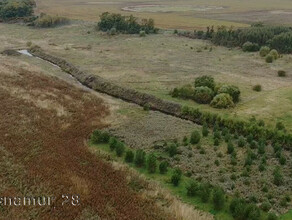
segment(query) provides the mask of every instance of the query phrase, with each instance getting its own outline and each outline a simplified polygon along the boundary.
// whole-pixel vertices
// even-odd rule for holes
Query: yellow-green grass
[[[292,66],[292,55],[285,55],[272,64],[268,64],[256,53],[245,53],[238,49],[229,50],[223,47],[216,47],[207,41],[190,39],[176,36],[170,32],[166,32],[141,38],[136,35],[119,35],[111,37],[95,31],[92,23],[75,22],[71,25],[50,29],[35,29],[13,24],[0,24],[1,42],[0,49],[11,47],[25,47],[28,41],[39,45],[52,54],[64,58],[88,72],[99,75],[123,86],[129,87],[164,98],[206,110],[236,117],[249,118],[254,115],[263,120],[270,126],[274,126],[277,121],[282,121],[288,130],[292,131]],[[218,83],[225,83],[237,85],[242,92],[240,101],[235,108],[226,110],[218,110],[206,105],[199,105],[192,101],[174,99],[169,95],[169,91],[176,87],[195,82],[195,78],[202,75],[213,75]],[[281,69],[287,70],[287,77],[278,77],[276,72]],[[262,84],[263,92],[256,92],[251,89],[256,84]],[[90,45],[92,49],[85,49]]]

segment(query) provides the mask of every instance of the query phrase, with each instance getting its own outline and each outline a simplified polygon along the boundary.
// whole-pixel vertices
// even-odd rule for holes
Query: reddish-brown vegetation
[[[87,92],[82,91],[57,79],[10,65],[2,65],[0,77],[0,166],[0,178],[1,182],[0,191],[0,196],[23,196],[31,195],[35,196],[50,195],[58,198],[54,206],[33,208],[29,207],[4,207],[0,214],[7,219],[86,219],[98,216],[102,219],[133,219],[141,220],[170,219],[149,200],[140,196],[129,188],[127,184],[125,173],[114,170],[110,164],[97,157],[88,151],[85,145],[86,138],[96,128],[102,128],[106,126],[102,120],[110,113],[102,100]],[[68,204],[62,206],[61,194],[78,194],[81,198],[81,205],[76,207]]]

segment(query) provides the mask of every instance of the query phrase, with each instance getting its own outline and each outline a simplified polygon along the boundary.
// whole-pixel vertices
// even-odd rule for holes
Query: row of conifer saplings
[[[235,219],[250,220],[257,220],[261,218],[262,213],[261,208],[263,211],[267,211],[271,208],[269,203],[263,203],[260,208],[253,203],[251,203],[241,198],[237,194],[231,199],[225,193],[222,188],[207,183],[199,182],[190,178],[188,173],[185,173],[187,179],[188,178],[189,182],[186,186],[186,194],[190,197],[199,197],[203,203],[208,203],[212,204],[215,210],[220,211],[227,207],[229,212]],[[169,172],[169,165],[167,161],[158,162],[158,160],[154,153],[147,153],[139,148],[135,153],[130,149],[126,149],[125,144],[109,134],[107,131],[95,130],[91,136],[90,140],[92,144],[108,144],[111,151],[115,151],[116,157],[124,157],[124,161],[127,163],[132,163],[139,168],[145,168],[151,174],[157,173],[157,168],[160,175],[164,175]],[[183,176],[183,172],[178,167],[172,170],[172,172],[169,181],[174,187],[178,187],[181,183]],[[198,143],[200,138],[197,132],[192,132],[190,139],[190,143]],[[273,213],[268,213],[266,220],[274,220],[278,219],[277,215]],[[206,133],[204,127],[202,133]]]

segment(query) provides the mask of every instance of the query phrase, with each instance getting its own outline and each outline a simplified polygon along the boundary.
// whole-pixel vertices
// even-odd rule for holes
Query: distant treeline
[[[258,51],[262,46],[268,46],[272,49],[276,49],[279,53],[292,53],[292,27],[276,26],[265,26],[262,24],[255,24],[248,28],[237,29],[229,28],[223,26],[217,27],[217,31],[214,30],[214,27],[207,27],[207,31],[194,31],[194,33],[184,33],[181,35],[186,35],[190,37],[202,39],[207,39],[211,40],[214,44],[229,47],[242,47],[246,43],[251,43],[253,47],[249,47],[254,51]]]
[[[4,1],[0,1],[0,19],[4,20],[8,20],[17,18],[21,18],[28,17],[33,15],[33,9],[36,5],[35,1],[33,0],[2,0]]]
[[[142,19],[141,21],[137,18],[132,15],[128,16],[124,16],[120,14],[105,12],[100,16],[100,20],[97,25],[98,29],[105,32],[112,31],[129,34],[137,34],[143,31],[147,34],[153,33],[157,33],[158,29],[154,27],[154,20],[152,19]]]

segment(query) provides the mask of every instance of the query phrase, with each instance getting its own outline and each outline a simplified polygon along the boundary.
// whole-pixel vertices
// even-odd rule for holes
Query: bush
[[[197,182],[193,181],[191,181],[189,185],[186,187],[187,191],[187,195],[191,197],[196,196],[198,194],[199,188],[199,184]]]
[[[262,46],[264,47],[261,47],[260,52],[260,56],[263,57],[267,56],[269,54],[270,50],[270,48],[266,46]]]
[[[216,187],[213,191],[213,200],[214,208],[217,210],[222,210],[224,208],[225,200],[225,196],[223,190],[220,188]]]
[[[205,86],[200,86],[202,87],[196,87],[194,91],[194,95],[193,97],[196,102],[203,104],[209,104],[211,101],[213,97],[213,92],[210,88]]]
[[[208,127],[206,123],[204,123],[202,129],[202,135],[205,137],[207,137],[209,133]]]
[[[106,32],[108,33],[108,34],[112,36],[117,34],[117,32],[116,28],[112,27],[114,28],[112,28]]]
[[[246,219],[251,220],[259,220],[261,216],[260,210],[259,209],[256,205],[252,204],[250,204],[246,206],[244,215]]]
[[[247,42],[243,44],[242,48],[244,52],[255,52],[259,50],[259,45],[256,43]]]
[[[169,155],[171,157],[175,156],[177,153],[177,145],[175,143],[171,143],[168,149]]]
[[[269,55],[271,55],[275,61],[276,60],[279,58],[279,54],[278,54],[277,50],[274,49],[270,51]]]
[[[230,207],[229,208],[232,215],[235,219],[244,219],[244,216],[246,205],[245,201],[243,199],[236,198],[232,199],[232,200],[230,204]]]
[[[245,145],[245,140],[241,135],[240,138],[238,140],[238,147],[244,147]]]
[[[266,212],[268,212],[271,208],[271,204],[267,201],[263,202],[261,205],[261,209]]]
[[[147,159],[147,168],[149,173],[155,173],[157,168],[157,161],[156,156],[152,153],[150,154],[149,155]]]
[[[35,6],[35,2],[33,1],[28,0],[25,0],[21,1],[0,1],[0,18],[4,19],[5,20],[11,19],[18,18],[28,17],[33,15],[33,7]]]
[[[110,137],[109,142],[109,146],[111,151],[115,150],[116,146],[118,142],[118,140],[114,137]]]
[[[149,103],[145,103],[143,106],[143,110],[145,111],[149,111],[150,109],[151,108]]]
[[[279,130],[284,130],[285,128],[284,124],[281,122],[277,122],[276,125],[276,129]]]
[[[201,136],[199,132],[197,131],[193,131],[190,138],[190,143],[193,144],[198,144],[200,142]]]
[[[258,92],[262,90],[262,86],[259,84],[257,84],[253,86],[253,90]]]
[[[286,72],[282,70],[279,70],[278,72],[278,76],[281,77],[285,77],[286,76]]]
[[[278,186],[283,184],[284,180],[283,175],[279,167],[276,167],[273,173],[274,177],[274,184]]]
[[[125,148],[125,147],[124,143],[120,142],[118,142],[115,149],[116,151],[116,155],[119,157],[121,157],[124,152]]]
[[[274,213],[269,213],[267,219],[268,220],[278,220],[278,218],[276,214]]]
[[[201,184],[199,190],[199,194],[202,201],[203,202],[205,203],[209,201],[211,193],[211,188],[209,184],[203,183],[205,184]]]
[[[93,144],[108,143],[110,138],[110,136],[108,132],[101,131],[99,130],[95,130],[92,134],[90,140],[91,138],[91,140]]]
[[[211,89],[212,90],[214,90],[215,86],[215,82],[213,77],[205,75],[200,77],[199,77],[195,79],[195,87],[207,87]]]
[[[124,16],[120,14],[113,14],[106,12],[100,16],[100,21],[99,21],[97,26],[99,30],[106,32],[112,29],[113,28],[115,28],[117,32],[131,34],[139,34],[142,30],[143,32],[144,30],[145,34],[153,33],[157,33],[158,29],[154,27],[154,20],[152,19],[144,19],[143,18],[141,22],[138,22],[138,19],[131,15],[129,16]]]
[[[218,138],[214,138],[214,146],[219,146],[220,142]]]
[[[172,176],[171,177],[171,182],[174,186],[178,186],[180,182],[182,174],[182,171],[179,169],[175,169]]]
[[[272,63],[274,61],[274,57],[270,54],[268,54],[265,59],[266,63]]]
[[[42,28],[57,27],[55,26],[67,24],[69,23],[69,20],[66,18],[58,16],[54,16],[43,14],[41,14],[34,22],[34,26]]]
[[[140,31],[139,34],[140,37],[145,37],[146,36],[146,32],[144,31]]]
[[[140,149],[136,151],[135,160],[135,162],[134,160],[136,166],[139,167],[143,167],[145,163],[145,159],[146,153],[142,150]]]
[[[292,32],[285,32],[287,33],[282,33],[274,37],[270,42],[271,47],[276,49],[277,50],[282,53],[292,53]]]
[[[282,165],[285,165],[286,163],[286,159],[282,154],[279,159],[279,163]]]
[[[239,101],[240,93],[240,91],[238,87],[233,85],[224,85],[220,87],[218,91],[218,94],[222,93],[226,93],[230,95],[232,98],[234,103]]]
[[[230,141],[229,140],[227,148],[227,152],[228,154],[232,154],[234,151],[234,146],[232,142]]]
[[[211,106],[215,108],[227,108],[234,107],[234,103],[231,96],[230,95],[225,93],[221,93],[221,94],[216,95],[213,99],[211,103]]]
[[[168,169],[168,162],[166,161],[164,161],[160,163],[159,168],[160,173],[163,174],[167,173]]]
[[[171,96],[176,98],[178,97],[184,99],[193,99],[194,91],[193,87],[190,85],[186,85],[180,88],[174,88],[172,92],[171,90]]]
[[[126,152],[125,159],[125,161],[128,163],[132,163],[134,159],[134,155],[133,151],[129,150]]]

